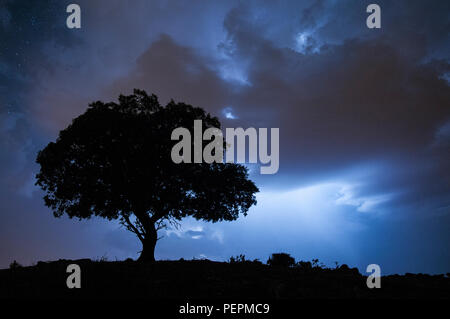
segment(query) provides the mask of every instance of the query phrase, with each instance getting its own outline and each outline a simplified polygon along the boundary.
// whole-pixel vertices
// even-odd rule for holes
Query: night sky
[[[14,260],[27,265],[43,260],[107,257],[111,260],[138,257],[140,241],[117,223],[95,218],[88,221],[54,218],[42,199],[43,193],[34,183],[38,167],[35,160],[38,151],[56,139],[58,132],[86,110],[88,103],[96,100],[111,101],[137,87],[156,94],[163,104],[172,99],[201,107],[220,118],[224,127],[280,127],[280,169],[276,175],[260,175],[257,167],[249,166],[252,179],[261,190],[257,195],[258,204],[237,221],[212,224],[186,219],[180,228],[162,232],[156,250],[156,259],[203,258],[222,260],[241,254],[264,261],[274,252],[288,252],[298,260],[318,259],[331,267],[336,261],[358,267],[364,274],[367,264],[379,263],[383,274],[412,272],[445,273],[450,271],[450,37],[450,1],[444,1],[205,1],[75,1],[81,8],[81,29],[67,29],[66,22],[68,1],[0,1],[0,267],[5,268]],[[381,29],[368,29],[366,8],[372,2],[381,6]]]

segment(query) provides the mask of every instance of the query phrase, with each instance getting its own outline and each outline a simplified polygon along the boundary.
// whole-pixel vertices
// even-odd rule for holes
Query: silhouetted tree
[[[56,218],[66,214],[71,218],[87,219],[93,216],[99,216],[110,220],[117,219],[142,242],[142,250],[139,260],[153,261],[158,230],[187,216],[211,222],[236,220],[241,212],[245,216],[249,208],[256,203],[255,194],[259,190],[248,177],[247,169],[242,165],[227,163],[192,163],[174,164],[170,156],[172,147],[177,141],[171,141],[172,130],[182,126],[193,132],[194,120],[201,118],[204,130],[210,127],[221,128],[218,119],[207,114],[203,109],[172,101],[162,108],[155,95],[148,96],[145,91],[134,90],[134,94],[127,96],[120,95],[118,104],[113,102],[105,103],[98,101],[91,104],[85,113],[74,119],[68,127],[60,132],[56,142],[49,143],[36,157],[40,167],[36,183],[47,193],[44,197],[45,204],[52,209]]]

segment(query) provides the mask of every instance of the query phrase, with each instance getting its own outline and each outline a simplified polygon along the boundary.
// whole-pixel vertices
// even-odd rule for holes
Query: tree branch
[[[125,215],[122,215],[122,219],[121,221],[124,226],[130,231],[136,234],[141,241],[141,242],[144,241],[144,236],[145,232],[142,232],[142,227],[140,226],[138,226],[141,230],[140,232],[137,227],[130,221],[129,216]]]

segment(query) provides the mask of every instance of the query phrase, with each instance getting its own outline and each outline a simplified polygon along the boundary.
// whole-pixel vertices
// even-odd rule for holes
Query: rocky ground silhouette
[[[317,261],[279,264],[272,262],[265,264],[258,261],[249,261],[241,257],[231,258],[229,262],[220,262],[204,260],[157,261],[153,263],[142,263],[131,260],[121,261],[91,260],[87,259],[75,260],[61,260],[49,262],[39,262],[34,266],[24,267],[14,262],[9,269],[0,270],[0,298],[136,298],[189,299],[197,298],[218,299],[234,298],[257,299],[350,298],[362,299],[393,298],[450,298],[450,275],[441,275],[411,274],[382,276],[380,289],[369,289],[366,284],[367,277],[360,274],[356,268],[350,268],[345,265],[328,268],[319,265]],[[81,289],[69,289],[66,284],[67,277],[71,274],[66,271],[68,264],[78,264],[81,270]]]

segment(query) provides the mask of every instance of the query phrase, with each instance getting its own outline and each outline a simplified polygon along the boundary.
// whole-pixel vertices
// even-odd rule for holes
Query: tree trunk
[[[147,221],[147,223],[143,224],[145,228],[146,232],[145,236],[142,241],[141,239],[142,245],[142,249],[140,257],[139,256],[138,261],[145,262],[154,262],[155,260],[154,253],[157,240],[157,231],[154,224]]]
[[[142,249],[139,259],[138,257],[138,261],[143,262],[153,262],[155,261],[154,252],[155,252],[156,240],[145,238],[142,242]]]

